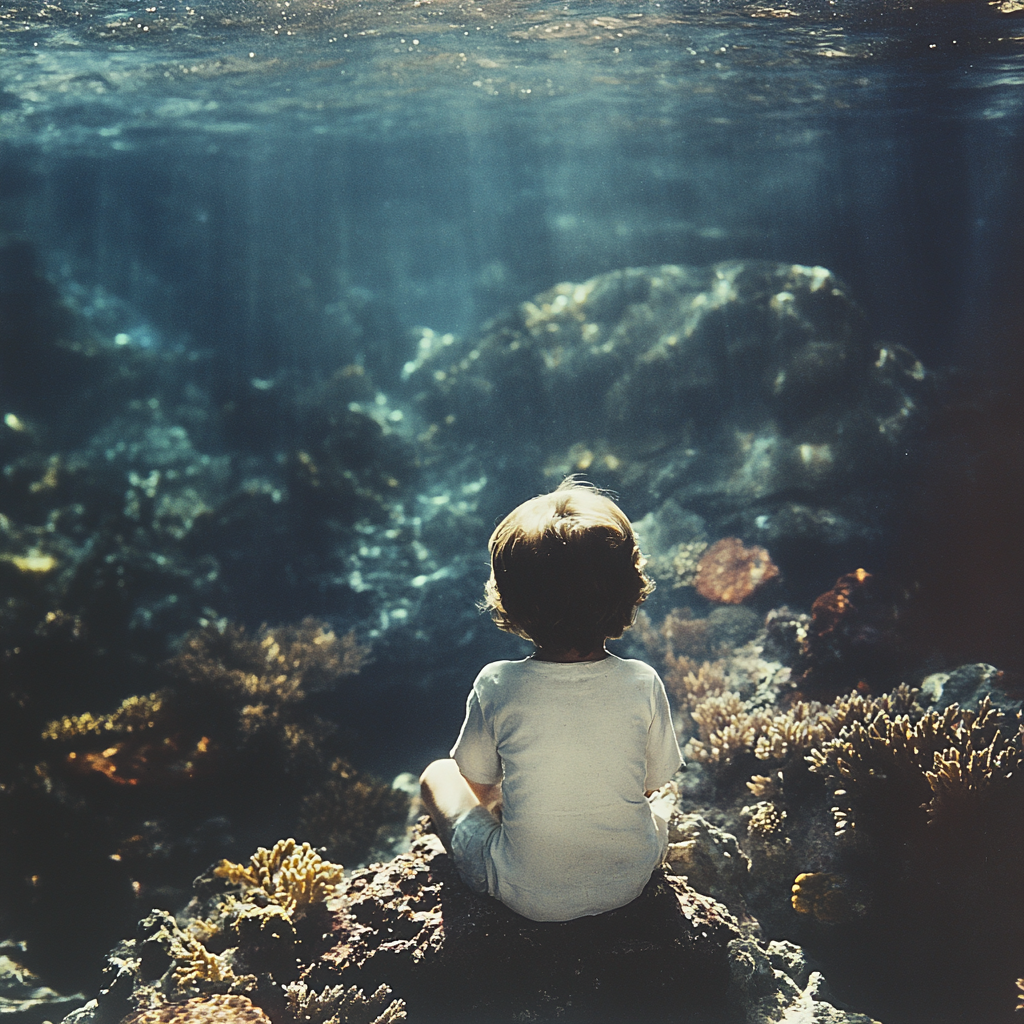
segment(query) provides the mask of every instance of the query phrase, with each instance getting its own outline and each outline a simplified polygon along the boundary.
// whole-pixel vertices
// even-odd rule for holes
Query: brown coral
[[[832,704],[824,705],[815,701],[799,702],[784,713],[776,713],[767,720],[766,727],[755,743],[754,750],[757,759],[783,761],[795,754],[805,753],[813,747],[820,747],[840,733],[843,728],[855,722],[866,723],[881,715],[895,715],[922,712],[916,701],[916,691],[902,683],[894,692],[872,699],[856,692],[836,699]]]
[[[172,944],[170,953],[177,965],[173,975],[176,985],[183,989],[212,986],[226,988],[238,980],[230,962],[223,954],[219,955],[209,951],[205,946],[191,935],[182,933],[182,938]]]
[[[706,662],[698,666],[690,659],[684,656],[677,657],[670,650],[665,657],[666,669],[664,676],[664,682],[669,695],[673,697],[679,707],[692,712],[699,704],[711,697],[723,694],[727,687],[727,677],[723,661]]]
[[[352,986],[346,989],[343,985],[331,986],[320,992],[309,989],[304,981],[290,983],[285,989],[289,1012],[293,1020],[305,1024],[392,1024],[406,1019],[405,1002],[400,999],[391,999],[392,991],[387,985],[381,985],[368,997],[362,989]]]
[[[165,689],[145,696],[129,696],[112,714],[97,716],[87,712],[48,723],[41,736],[45,740],[73,746],[65,756],[65,764],[74,774],[87,775],[100,774],[114,784],[132,786],[143,784],[177,785],[207,771],[215,746],[207,735],[189,733],[181,728],[171,691]],[[104,742],[98,749],[93,745],[95,735]]]
[[[167,691],[160,691],[144,696],[133,696],[128,698],[112,713],[98,718],[87,712],[77,716],[65,716],[61,719],[49,723],[43,731],[43,739],[61,741],[89,734],[101,735],[105,733],[130,733],[152,728],[155,719],[160,713],[168,695]]]
[[[683,707],[690,707],[691,717],[698,729],[698,735],[687,743],[684,753],[687,758],[704,763],[728,765],[738,756],[752,751],[759,760],[782,762],[824,745],[853,723],[869,723],[879,716],[922,713],[915,700],[917,691],[902,685],[890,694],[869,698],[857,693],[847,695],[828,705],[817,702],[799,702],[784,712],[749,705],[734,691],[728,689],[723,665],[705,664],[695,675],[691,669],[681,681],[678,672],[668,671],[666,683],[672,678],[672,690]],[[757,787],[765,777],[755,775],[752,790],[759,795]]]
[[[296,625],[259,629],[253,637],[237,625],[209,626],[186,637],[180,654],[165,667],[178,684],[147,695],[128,697],[113,713],[97,716],[87,713],[50,722],[43,732],[43,739],[72,746],[65,763],[76,774],[101,774],[115,784],[134,786],[144,783],[179,784],[215,767],[218,748],[233,747],[269,734],[274,735],[288,758],[313,760],[324,729],[312,720],[302,725],[292,720],[296,707],[311,689],[323,688],[339,678],[359,671],[369,652],[351,632],[339,638],[319,621],[309,618]],[[196,716],[194,704],[200,704],[205,716]]]
[[[745,547],[739,538],[730,537],[722,539],[707,549],[698,564],[694,582],[697,592],[707,600],[724,604],[740,604],[748,599],[763,586],[780,575],[767,550],[759,546]]]
[[[304,910],[313,904],[324,901],[330,897],[344,876],[342,867],[324,860],[307,843],[297,846],[296,841],[291,838],[278,841],[272,849],[260,848],[251,856],[249,867],[223,860],[213,873],[247,889],[260,889],[266,899],[281,906],[290,913]]]
[[[181,1003],[171,1003],[137,1012],[125,1018],[122,1024],[270,1024],[270,1018],[247,998],[240,995],[212,995],[191,999]]]
[[[211,625],[188,636],[172,666],[175,673],[233,690],[253,703],[261,703],[273,711],[288,703],[301,699],[305,693],[328,686],[341,677],[358,673],[368,658],[369,648],[361,645],[352,631],[339,638],[329,627],[313,618],[306,618],[300,624],[277,627],[263,626],[251,637],[243,627],[228,623],[219,628]]]
[[[698,727],[698,736],[687,743],[684,754],[688,759],[713,764],[725,764],[730,762],[740,753],[749,751],[770,720],[772,713],[762,710],[748,711],[737,693],[728,691],[719,695],[710,697],[696,706],[690,714]]]
[[[975,713],[953,704],[942,711],[927,712],[915,723],[908,714],[893,714],[883,709],[861,721],[853,721],[833,739],[809,753],[811,771],[825,776],[834,786],[839,805],[833,808],[839,835],[854,827],[855,809],[859,803],[877,807],[881,800],[890,814],[894,805],[911,813],[923,807],[931,824],[977,809],[989,798],[1004,798],[1019,790],[1022,755],[1019,732],[1006,728],[1005,715],[993,707],[986,696]]]

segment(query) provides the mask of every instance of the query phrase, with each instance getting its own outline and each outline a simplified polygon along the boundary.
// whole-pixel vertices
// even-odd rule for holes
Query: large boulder
[[[648,511],[670,498],[707,519],[712,535],[734,533],[769,544],[794,537],[836,544],[874,535],[879,526],[877,500],[916,421],[924,369],[903,347],[875,343],[864,315],[835,276],[824,268],[761,262],[729,262],[703,268],[668,266],[617,270],[581,283],[562,283],[487,325],[479,339],[463,341],[426,332],[404,375],[416,391],[429,443],[460,450],[475,442],[490,459],[513,468],[542,467],[549,477],[580,470],[619,488],[637,510]]]

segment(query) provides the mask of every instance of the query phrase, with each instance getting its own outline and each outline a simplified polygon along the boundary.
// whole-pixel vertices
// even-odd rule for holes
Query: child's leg
[[[424,771],[420,779],[422,800],[433,822],[438,835],[446,849],[451,853],[451,839],[456,823],[465,813],[482,804],[467,781],[462,775],[454,759],[440,759],[431,763]]]

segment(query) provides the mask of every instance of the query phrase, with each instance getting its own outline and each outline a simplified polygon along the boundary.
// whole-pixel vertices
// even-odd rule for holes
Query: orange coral
[[[178,736],[168,736],[159,741],[146,741],[139,737],[129,737],[99,751],[70,752],[65,756],[68,767],[77,773],[86,774],[97,772],[105,776],[113,783],[134,786],[142,782],[157,784],[174,784],[192,779],[207,767],[206,760],[213,750],[209,737],[203,736],[194,744],[186,743]]]
[[[698,564],[695,582],[696,591],[707,600],[724,604],[740,604],[749,598],[766,583],[780,575],[767,550],[759,546],[745,547],[739,538],[724,538],[708,548]]]

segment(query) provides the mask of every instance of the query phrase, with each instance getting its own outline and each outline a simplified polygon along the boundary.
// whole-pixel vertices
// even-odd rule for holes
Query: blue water
[[[152,469],[182,471],[194,447],[200,480],[215,480],[219,458],[266,503],[268,527],[248,548],[224,527],[219,614],[256,626],[317,615],[374,643],[374,661],[337,693],[310,702],[333,722],[351,760],[384,776],[419,768],[452,745],[472,676],[484,661],[524,651],[472,611],[487,571],[484,545],[491,521],[539,486],[485,456],[510,445],[480,424],[479,445],[462,465],[433,466],[395,500],[393,531],[345,521],[337,536],[308,536],[331,516],[278,515],[287,454],[305,443],[302,424],[257,414],[283,381],[317,383],[343,365],[365,369],[375,391],[360,408],[415,450],[415,391],[402,375],[426,330],[472,337],[488,319],[561,281],[581,281],[616,268],[758,259],[829,268],[863,307],[878,345],[909,347],[931,372],[971,381],[961,408],[943,422],[929,465],[980,468],[970,479],[946,468],[928,512],[934,556],[912,508],[899,531],[868,548],[873,572],[909,538],[922,588],[946,589],[937,632],[965,631],[970,660],[1019,659],[1020,508],[1003,483],[1005,463],[1019,456],[1016,395],[1024,384],[1024,26],[1021,1],[674,0],[610,3],[270,0],[122,3],[111,0],[0,1],[0,233],[27,237],[53,285],[107,347],[168,360],[168,392],[180,403],[150,433],[126,442],[100,409],[74,408],[82,423],[60,423],[68,381],[38,380],[28,412],[0,378],[0,419],[46,421],[31,442],[118,469],[118,487],[159,490]],[[172,549],[183,575],[144,575],[119,664],[155,666],[183,632],[181,608],[204,587],[187,541]],[[95,654],[96,693],[63,693],[49,715],[107,711],[146,685],[106,671],[107,649]],[[814,597],[859,564],[846,549],[835,560],[783,566],[787,599],[806,611]],[[295,544],[311,571],[283,574],[275,545]],[[0,480],[2,503],[15,486],[28,472],[16,468]],[[678,593],[663,585],[651,603],[663,615]],[[224,426],[243,404],[257,410],[243,428]],[[0,452],[14,467],[27,431]],[[30,638],[35,621],[15,623]]]
[[[1024,119],[1021,14],[989,4],[827,3],[453,4],[287,3],[6,5],[0,28],[4,223],[24,229],[81,286],[101,285],[168,334],[229,348],[247,373],[269,373],[281,354],[315,368],[348,343],[337,302],[375,304],[404,326],[470,331],[488,315],[553,283],[628,265],[756,257],[824,264],[848,282],[883,334],[934,360],[999,362],[1020,330],[1022,123]],[[392,368],[406,357],[377,344],[362,356]]]
[[[417,329],[471,334],[485,319],[561,280],[580,280],[617,267],[757,258],[827,266],[850,286],[881,342],[906,344],[929,366],[978,370],[1003,383],[1020,380],[1024,309],[1024,16],[1015,3],[677,2],[624,4],[252,2],[183,4],[155,1],[149,6],[94,3],[5,4],[0,24],[0,226],[31,238],[51,279],[104,336],[125,347],[218,353],[218,379],[200,362],[194,379],[230,403],[233,392],[271,386],[284,369],[313,380],[347,361],[363,364],[386,395],[401,396],[401,368],[415,352]],[[359,588],[337,599],[339,614],[358,617],[367,607]],[[272,610],[283,621],[294,606],[290,590]]]

